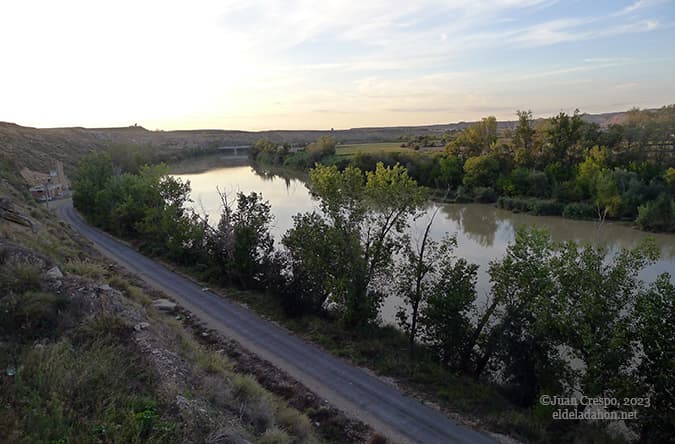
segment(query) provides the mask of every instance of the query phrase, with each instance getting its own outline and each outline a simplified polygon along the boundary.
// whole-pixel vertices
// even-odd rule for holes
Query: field
[[[336,154],[340,156],[353,156],[359,152],[368,153],[383,153],[400,152],[410,150],[407,148],[400,146],[401,142],[383,142],[381,143],[346,144],[337,146],[336,150]]]

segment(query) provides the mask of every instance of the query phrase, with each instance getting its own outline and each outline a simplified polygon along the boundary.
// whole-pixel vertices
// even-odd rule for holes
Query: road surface
[[[495,443],[491,438],[466,426],[455,423],[438,411],[400,393],[397,389],[365,371],[331,355],[318,347],[303,340],[274,324],[261,318],[249,310],[203,289],[191,281],[175,273],[158,263],[142,255],[106,234],[86,224],[69,201],[64,201],[56,209],[59,216],[92,242],[104,254],[142,277],[146,282],[168,294],[210,327],[237,341],[243,346],[292,376],[318,395],[346,413],[368,424],[377,431],[398,442],[431,443]]]

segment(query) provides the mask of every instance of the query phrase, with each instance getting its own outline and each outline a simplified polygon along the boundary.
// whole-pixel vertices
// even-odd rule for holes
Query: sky
[[[501,120],[513,120],[517,109],[531,109],[537,117],[578,110],[592,113],[661,106],[675,102],[675,0],[582,1],[544,0],[322,0],[116,1],[25,0],[0,3],[0,120],[36,127],[76,126],[95,127],[141,125],[149,129],[317,129],[428,124],[475,120],[492,114]]]

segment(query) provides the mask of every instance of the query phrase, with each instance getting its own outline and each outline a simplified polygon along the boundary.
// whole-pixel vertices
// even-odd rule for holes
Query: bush
[[[71,274],[94,279],[98,279],[102,277],[106,274],[105,268],[101,265],[91,261],[75,259],[76,260],[70,260],[64,264],[63,270]]]
[[[43,337],[51,337],[56,334],[56,330],[59,320],[59,312],[67,303],[67,299],[63,296],[37,292],[29,292],[22,294],[13,294],[4,298],[0,304],[0,332],[6,335],[16,335],[28,340]]]
[[[495,190],[491,187],[476,187],[473,191],[475,201],[482,203],[492,203],[497,200],[497,196]]]
[[[455,202],[458,203],[468,203],[473,201],[471,194],[467,191],[465,187],[461,186],[460,185],[457,189],[455,197]]]
[[[539,215],[542,216],[546,215],[553,216],[558,216],[562,214],[563,209],[563,205],[555,200],[541,199],[532,199],[530,212],[535,215]]]
[[[282,407],[276,414],[277,422],[287,431],[295,437],[304,442],[308,438],[312,436],[312,426],[307,416],[303,415],[296,409],[289,407]]]
[[[644,205],[641,205],[638,209],[638,215],[636,222],[642,230],[655,231],[671,231],[675,230],[675,217],[672,199],[667,193],[661,193],[655,200],[651,201]]]
[[[563,210],[563,204],[554,200],[548,199],[543,199],[516,197],[510,197],[502,196],[497,201],[497,206],[500,208],[515,212],[522,212],[531,213],[535,215],[561,215]]]
[[[40,289],[40,270],[36,265],[28,263],[5,263],[0,266],[0,297],[5,294],[11,292],[21,293],[27,291]]]
[[[580,202],[576,202],[565,205],[562,214],[563,217],[571,219],[593,219],[597,217],[597,213],[595,207],[591,204]]]

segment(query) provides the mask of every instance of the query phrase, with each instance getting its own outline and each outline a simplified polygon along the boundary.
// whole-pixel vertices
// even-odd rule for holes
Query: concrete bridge
[[[250,145],[239,145],[237,146],[221,146],[216,149],[232,155],[235,156],[243,155],[247,155],[250,148]]]

